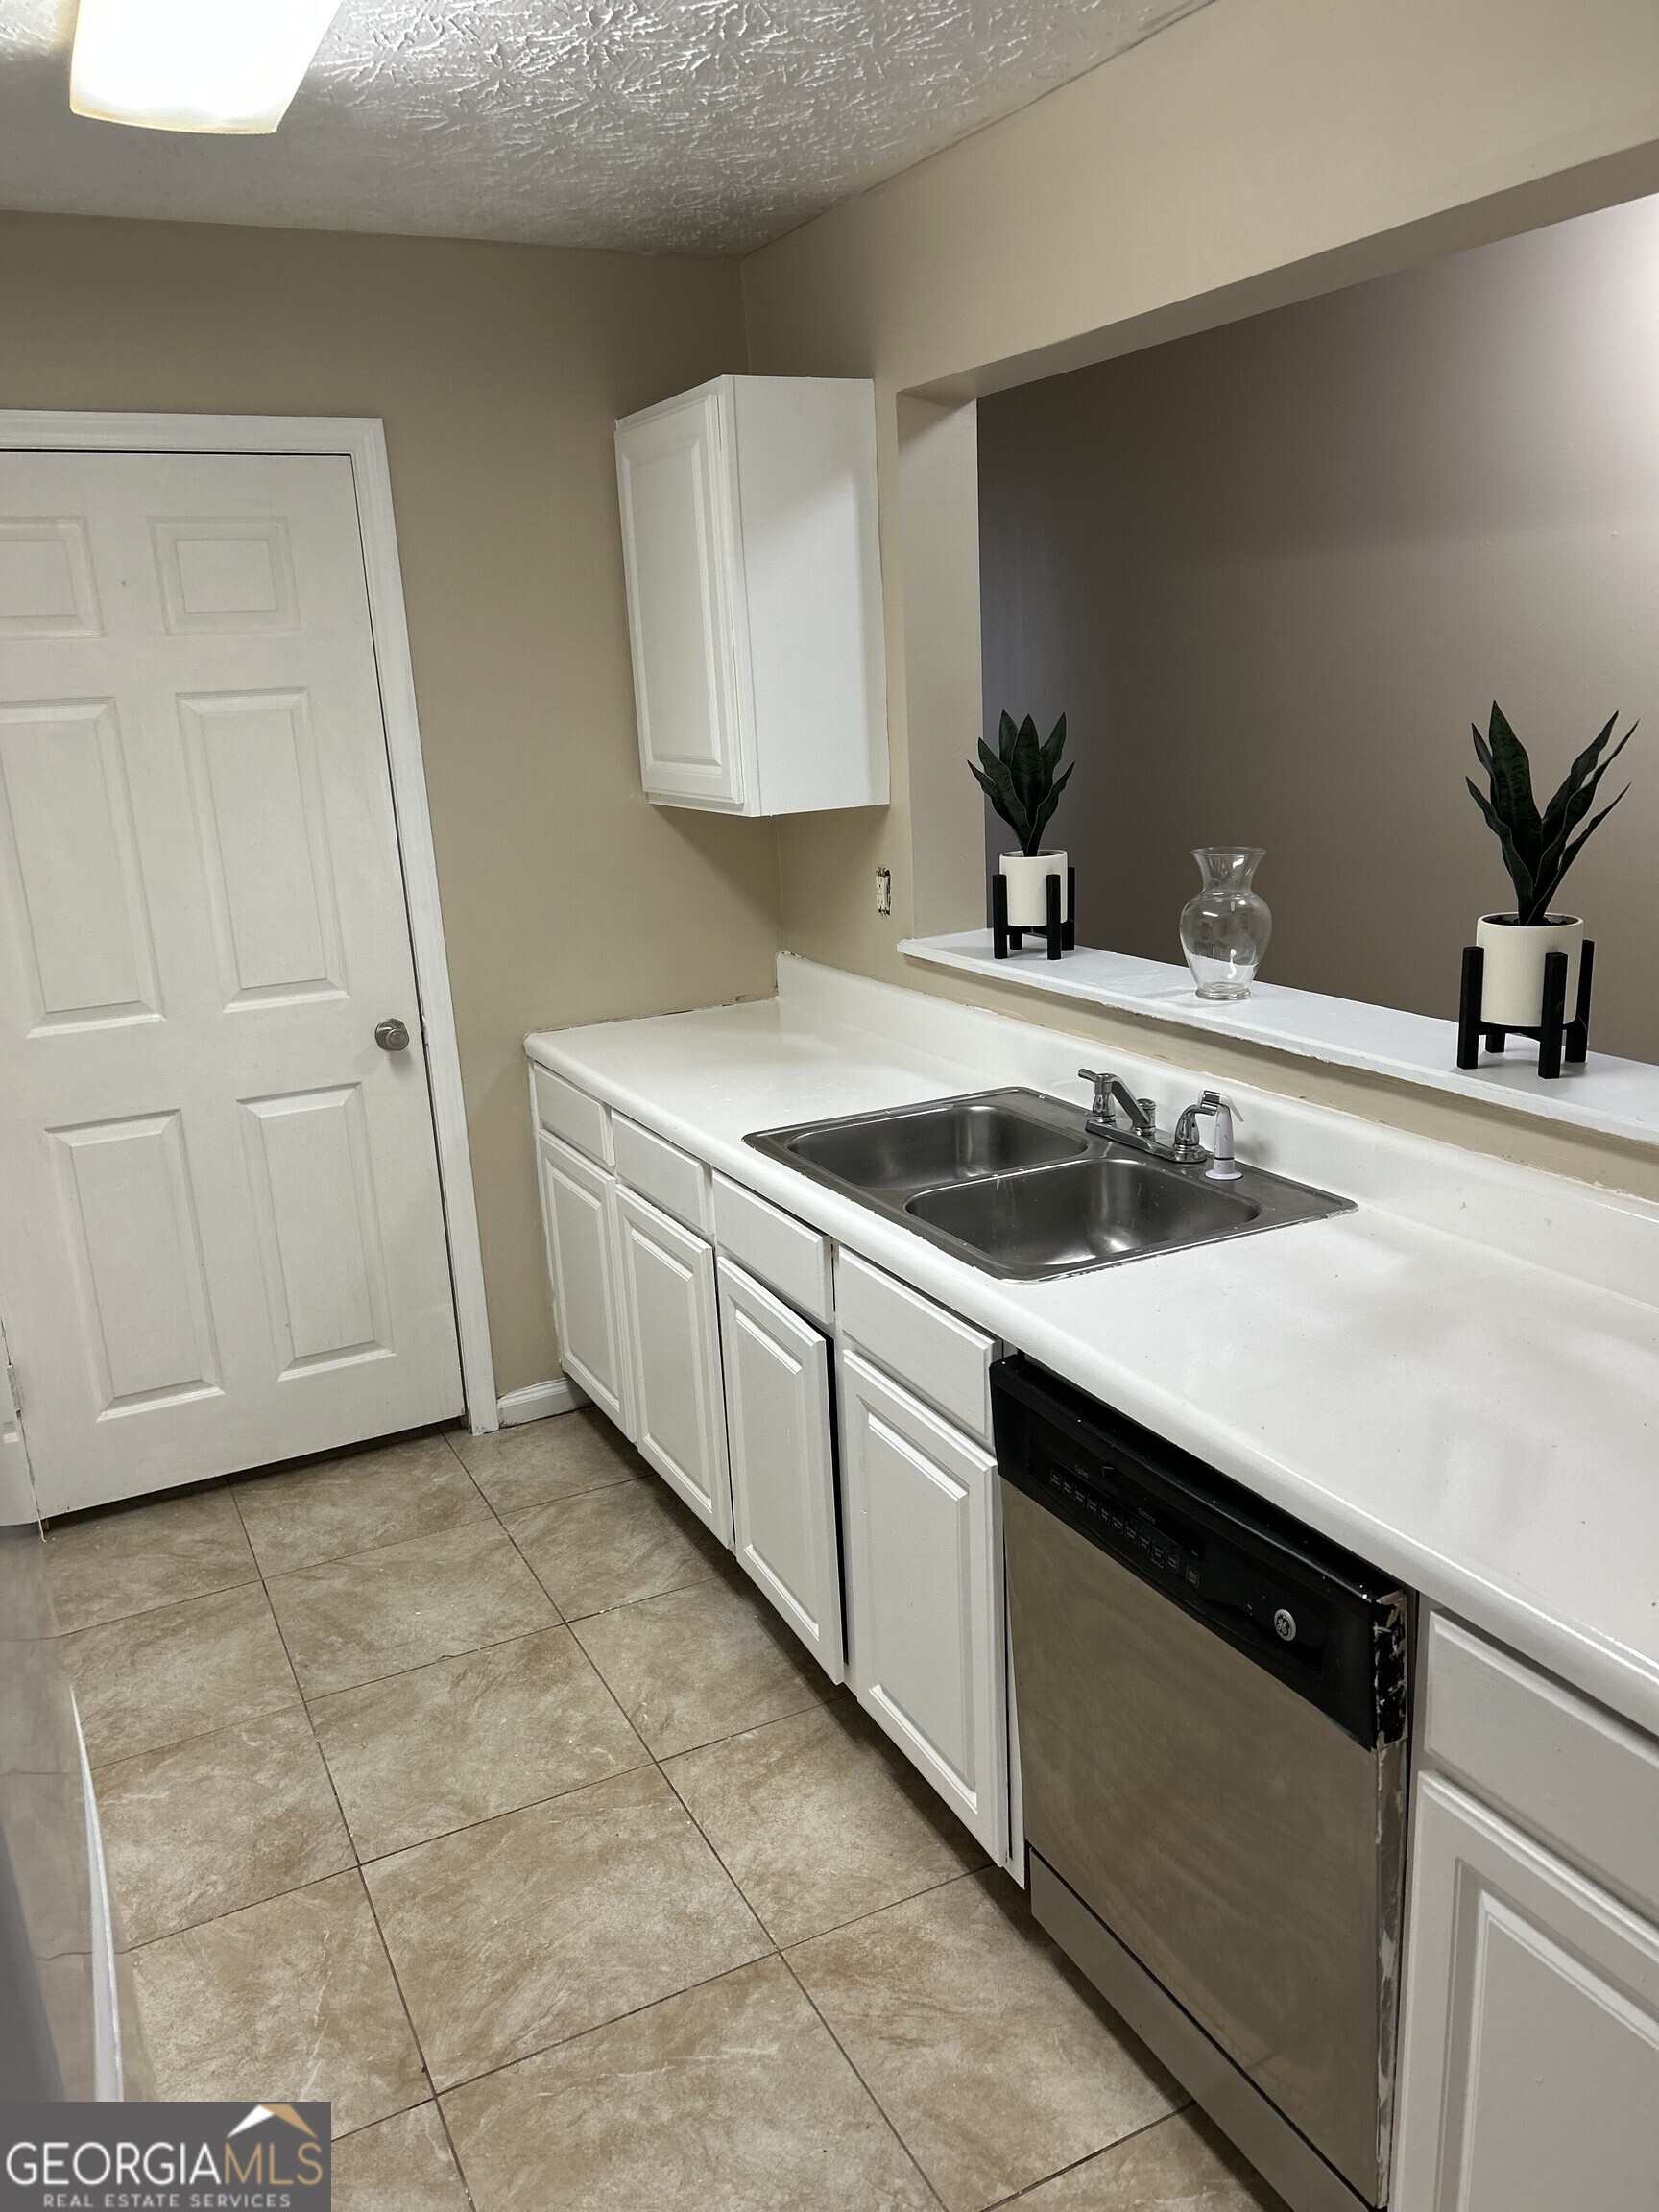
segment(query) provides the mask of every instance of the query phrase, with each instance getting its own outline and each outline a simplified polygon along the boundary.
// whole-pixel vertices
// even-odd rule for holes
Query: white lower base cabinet
[[[538,1164],[563,1367],[630,1440],[636,1437],[629,1361],[618,1292],[618,1237],[615,1178],[543,1130],[537,1130]]]
[[[718,1269],[734,1548],[739,1561],[835,1683],[845,1678],[829,1343],[824,1334],[723,1257]]]
[[[631,1357],[637,1448],[700,1520],[728,1546],[733,1538],[714,1257],[711,1246],[621,1185],[616,1196],[623,1314]]]
[[[1008,1807],[1006,1689],[998,1475],[994,1456],[850,1351],[841,1358],[842,1472],[850,1680],[862,1704],[944,1795],[995,1863],[1006,1860]]]
[[[1652,2212],[1659,2200],[1659,1931],[1450,1782],[1425,1773],[1417,1786],[1399,2128],[1392,2212]]]

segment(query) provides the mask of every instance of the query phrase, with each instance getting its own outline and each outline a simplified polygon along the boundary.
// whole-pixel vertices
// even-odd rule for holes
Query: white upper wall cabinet
[[[758,817],[885,804],[888,797],[885,658],[878,529],[874,386],[863,380],[727,376],[618,422],[615,445],[642,784],[653,801]]]

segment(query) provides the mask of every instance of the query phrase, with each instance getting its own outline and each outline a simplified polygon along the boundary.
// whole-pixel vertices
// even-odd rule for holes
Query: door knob
[[[404,1022],[397,1018],[387,1018],[376,1024],[373,1033],[376,1044],[386,1052],[401,1052],[409,1046],[410,1033]]]

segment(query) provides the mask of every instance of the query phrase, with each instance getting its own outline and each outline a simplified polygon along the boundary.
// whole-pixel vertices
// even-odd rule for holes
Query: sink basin
[[[1260,1201],[1142,1155],[1123,1152],[920,1193],[907,1202],[909,1214],[1011,1272],[1033,1276],[1090,1267],[1143,1253],[1200,1242],[1240,1232],[1262,1219]]]
[[[795,1161],[837,1181],[870,1190],[948,1184],[1083,1157],[1089,1144],[1081,1132],[1049,1123],[1006,1095],[959,1099],[807,1130],[788,1139],[785,1148]]]
[[[842,1119],[753,1133],[745,1142],[993,1275],[1031,1281],[1072,1273],[1348,1211],[1352,1202],[1247,1166],[1237,1182],[1211,1182],[1200,1165],[1176,1165],[1087,1131],[1085,1109],[1028,1090],[1010,1088]]]

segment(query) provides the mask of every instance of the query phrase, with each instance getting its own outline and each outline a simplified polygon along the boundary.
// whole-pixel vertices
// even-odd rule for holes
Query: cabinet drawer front
[[[852,1353],[840,1356],[844,1509],[851,1679],[858,1700],[953,1808],[994,1861],[1005,1859],[1008,1798],[1006,1685],[998,1479],[995,1459]]]
[[[722,1249],[746,1269],[827,1330],[834,1327],[834,1301],[830,1242],[809,1227],[720,1174],[713,1175],[713,1194],[716,1239]]]
[[[712,1237],[713,1223],[709,1170],[703,1163],[619,1114],[612,1114],[612,1128],[617,1175],[625,1185],[644,1195],[667,1214],[707,1238]]]
[[[1424,1773],[1415,1793],[1413,1864],[1398,2128],[1391,2203],[1407,2212],[1651,2212],[1659,2165],[1659,1932],[1438,1775]]]
[[[633,1394],[638,1450],[705,1525],[728,1546],[733,1540],[713,1249],[633,1192],[619,1188],[616,1195],[622,1286],[633,1370]]]
[[[587,1158],[541,1131],[536,1141],[563,1366],[630,1439],[635,1433],[631,1383],[617,1279],[616,1189],[614,1180]]]
[[[598,1163],[610,1167],[615,1161],[609,1110],[597,1100],[541,1065],[532,1063],[532,1080],[537,1118],[540,1125]]]
[[[718,1273],[734,1542],[739,1562],[836,1683],[844,1674],[829,1339],[724,1257]]]
[[[1451,1620],[1435,1613],[1430,1623],[1426,1670],[1424,1749],[1431,1762],[1645,1911],[1659,1917],[1659,1744]]]
[[[984,1444],[993,1440],[989,1372],[996,1355],[996,1340],[844,1249],[836,1262],[836,1309],[842,1334]]]

